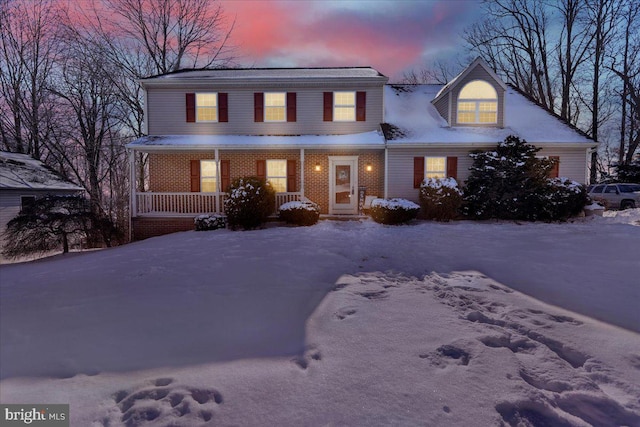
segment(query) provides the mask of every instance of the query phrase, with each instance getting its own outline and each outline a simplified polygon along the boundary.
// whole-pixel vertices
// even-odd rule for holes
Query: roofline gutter
[[[229,150],[292,150],[309,149],[330,151],[333,150],[351,150],[364,149],[371,150],[375,149],[384,150],[385,146],[383,142],[376,144],[342,144],[330,145],[324,144],[302,145],[286,145],[280,144],[266,145],[182,145],[178,146],[172,145],[127,145],[126,148],[133,151],[146,152],[173,152],[196,151]]]
[[[454,142],[440,143],[418,142],[394,142],[393,140],[387,142],[387,148],[391,149],[398,148],[448,148],[452,147],[459,148],[469,147],[471,148],[494,147],[502,141],[488,142]],[[577,148],[592,149],[598,146],[588,142],[533,142],[527,141],[527,143],[536,147],[545,148],[550,148],[554,147],[563,148]]]

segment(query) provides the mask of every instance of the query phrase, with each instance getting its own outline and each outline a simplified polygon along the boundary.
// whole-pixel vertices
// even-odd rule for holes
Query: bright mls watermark
[[[5,426],[26,426],[24,425],[43,427],[69,427],[69,404],[0,404],[0,425]]]

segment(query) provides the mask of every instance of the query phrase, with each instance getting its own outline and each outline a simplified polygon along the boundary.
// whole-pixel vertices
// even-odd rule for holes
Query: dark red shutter
[[[296,122],[297,117],[296,116],[296,105],[297,97],[295,92],[288,92],[286,96],[287,97],[286,101],[287,105],[287,122]]]
[[[356,92],[356,121],[366,121],[366,92],[362,91]]]
[[[195,93],[186,93],[186,122],[195,122],[196,120],[196,116]]]
[[[554,163],[553,167],[550,172],[549,175],[550,178],[558,178],[559,176],[559,169],[560,157],[558,156],[549,156],[550,161],[551,160],[555,162]]]
[[[333,92],[324,92],[323,97],[324,101],[323,112],[323,120],[326,121],[333,121]]]
[[[421,184],[424,179],[424,171],[425,161],[424,157],[414,157],[414,173],[413,188],[420,188]]]
[[[457,181],[457,170],[458,158],[456,157],[447,157],[446,172],[447,177],[456,179]]]
[[[294,160],[287,160],[287,191],[289,192],[293,192],[297,191],[296,186],[296,161]]]
[[[220,191],[225,192],[229,189],[230,185],[230,160],[220,160],[220,180],[221,178],[220,187]]]
[[[266,179],[266,160],[257,160],[256,165],[256,173],[257,177],[262,179]]]
[[[264,94],[262,93],[254,93],[254,122],[263,122],[264,120]]]
[[[218,121],[221,122],[228,122],[228,94],[226,93],[218,93]]]
[[[200,160],[190,160],[190,186],[191,192],[200,192]]]

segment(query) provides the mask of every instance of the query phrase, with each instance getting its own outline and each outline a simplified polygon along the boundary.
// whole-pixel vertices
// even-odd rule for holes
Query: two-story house
[[[460,182],[466,179],[471,161],[469,151],[494,147],[509,134],[515,134],[542,148],[541,155],[557,157],[560,161],[556,173],[586,183],[587,153],[595,143],[503,83],[479,58],[447,85],[387,85],[388,78],[371,68],[214,69],[178,72],[144,79],[140,82],[146,93],[145,114],[148,135],[129,144],[132,176],[131,182],[135,184],[134,152],[143,152],[148,154],[148,192],[139,192],[132,186],[131,206],[133,238],[137,239],[193,228],[193,217],[202,213],[222,213],[225,191],[232,179],[251,175],[267,178],[277,190],[277,204],[304,198],[318,203],[324,215],[357,215],[359,211],[359,188],[377,197],[403,197],[417,202],[419,185],[423,178],[453,176]]]

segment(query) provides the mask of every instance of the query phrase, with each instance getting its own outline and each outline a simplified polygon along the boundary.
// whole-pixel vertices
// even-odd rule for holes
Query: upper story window
[[[196,122],[218,122],[218,93],[196,93]]]
[[[271,183],[276,192],[287,192],[287,160],[266,160],[266,176],[267,180]]]
[[[356,100],[356,96],[355,92],[334,92],[333,115],[333,121],[355,121]]]
[[[217,162],[214,160],[200,160],[200,192],[214,192],[218,191],[217,180],[218,182],[217,173]]]
[[[323,120],[328,121],[343,122],[366,121],[366,92],[362,91],[355,92],[353,91],[338,91],[334,92],[324,92],[324,105]]]
[[[463,87],[458,96],[457,122],[460,124],[493,124],[497,123],[497,106],[498,104],[497,93],[494,87],[485,81],[479,80],[475,80],[468,83]]]
[[[287,93],[283,92],[264,93],[264,122],[284,122],[286,119],[286,94]]]

